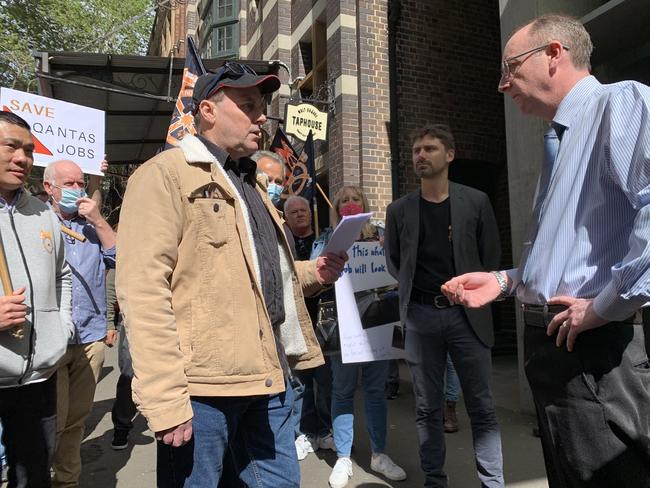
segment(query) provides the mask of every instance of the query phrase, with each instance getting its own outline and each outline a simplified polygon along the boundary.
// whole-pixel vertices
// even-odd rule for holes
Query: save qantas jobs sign
[[[14,113],[27,121],[31,127],[35,145],[34,156],[34,164],[45,167],[51,162],[63,159],[71,160],[78,164],[85,173],[101,175],[100,166],[104,157],[105,135],[105,115],[103,111],[8,88],[0,88],[0,108],[5,111]]]

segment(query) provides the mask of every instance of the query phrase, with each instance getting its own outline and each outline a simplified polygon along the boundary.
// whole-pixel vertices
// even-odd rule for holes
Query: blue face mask
[[[77,212],[78,207],[77,206],[76,201],[80,198],[87,196],[84,189],[80,189],[62,188],[61,191],[62,194],[61,199],[58,203],[59,208],[66,213],[71,214]]]
[[[281,199],[281,194],[283,191],[283,187],[275,183],[270,182],[267,187],[267,192],[269,197],[274,205],[278,205]]]

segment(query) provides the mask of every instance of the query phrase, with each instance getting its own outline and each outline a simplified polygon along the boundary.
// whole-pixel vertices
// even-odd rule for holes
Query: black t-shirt
[[[315,234],[313,233],[308,236],[303,238],[294,235],[294,239],[296,252],[297,256],[297,260],[309,260],[311,254],[312,248],[315,238]]]
[[[419,207],[420,211],[417,262],[413,284],[414,289],[428,293],[439,294],[441,285],[450,279],[455,275],[452,241],[450,203],[448,198],[442,202],[436,203],[420,198]]]

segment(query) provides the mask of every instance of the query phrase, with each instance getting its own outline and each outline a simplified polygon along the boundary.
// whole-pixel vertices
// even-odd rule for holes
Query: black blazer
[[[450,182],[449,189],[453,249],[455,269],[458,275],[470,272],[497,270],[500,262],[500,241],[495,217],[487,195],[481,191],[462,185]],[[390,273],[399,282],[400,314],[401,321],[405,323],[416,266],[419,230],[419,202],[421,193],[419,189],[393,202],[388,206],[384,242],[387,266]],[[465,309],[469,321],[478,338],[488,347],[493,347],[494,337],[491,307],[489,305],[480,309]]]

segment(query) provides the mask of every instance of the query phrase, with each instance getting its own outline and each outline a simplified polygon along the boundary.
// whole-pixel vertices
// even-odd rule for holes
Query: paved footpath
[[[83,470],[80,484],[81,488],[138,488],[155,486],[155,446],[152,434],[141,417],[137,417],[128,449],[114,452],[110,446],[112,427],[110,415],[118,373],[116,348],[107,350],[102,380],[98,385],[93,412],[88,421],[86,435],[82,445]],[[548,488],[544,472],[540,440],[530,435],[534,417],[518,412],[518,383],[515,357],[496,357],[494,363],[494,383],[498,417],[502,430],[506,482],[509,488]],[[402,482],[390,482],[373,474],[370,468],[369,445],[362,414],[358,414],[355,428],[355,443],[353,451],[354,475],[348,486],[352,488],[378,488],[383,487],[414,488],[423,486],[423,478],[420,472],[414,421],[413,396],[407,370],[403,365],[400,397],[389,402],[389,427],[387,453],[407,471],[408,479]],[[459,407],[460,432],[447,436],[447,470],[450,488],[479,487],[472,452],[472,444],[468,418],[462,406]],[[302,488],[327,487],[327,479],[336,459],[331,451],[320,451],[302,460]],[[359,395],[356,402],[358,413],[362,408],[362,399]]]

